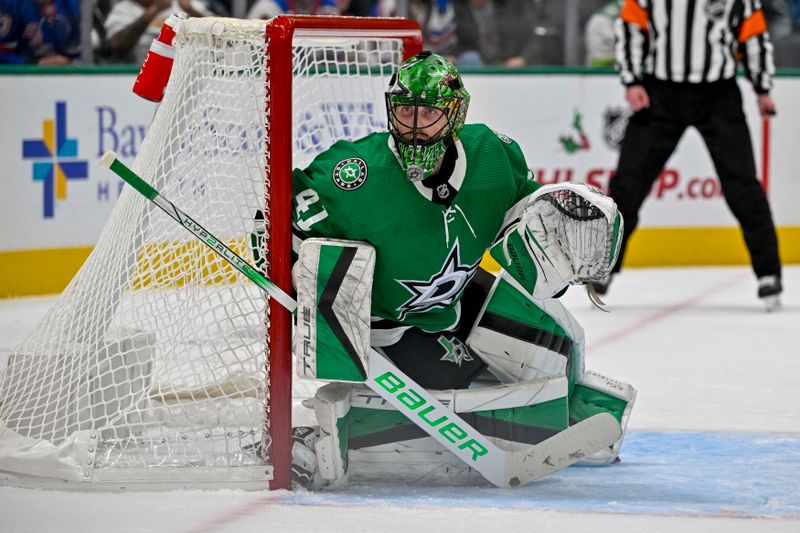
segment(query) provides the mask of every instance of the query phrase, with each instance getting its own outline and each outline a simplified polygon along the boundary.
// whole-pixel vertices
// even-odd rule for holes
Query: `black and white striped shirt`
[[[774,70],[773,55],[760,0],[625,0],[620,15],[615,24],[617,68],[625,85],[639,84],[646,73],[660,80],[680,82],[699,83],[729,79],[735,76],[738,58],[742,62],[756,92],[765,93],[771,89]]]

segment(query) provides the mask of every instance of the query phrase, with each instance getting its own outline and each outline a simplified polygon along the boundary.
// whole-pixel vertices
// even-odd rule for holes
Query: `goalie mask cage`
[[[0,476],[8,484],[120,488],[207,487],[284,488],[290,486],[290,443],[292,396],[291,315],[134,190],[126,186],[90,257],[42,320],[9,357],[0,377]],[[401,62],[422,49],[418,24],[402,19],[280,16],[265,22],[215,18],[182,20],[176,29],[174,63],[169,83],[133,169],[165,196],[250,262],[263,261],[267,276],[285,291],[291,291],[291,169],[304,166],[338,139],[354,139],[387,127],[382,93]]]

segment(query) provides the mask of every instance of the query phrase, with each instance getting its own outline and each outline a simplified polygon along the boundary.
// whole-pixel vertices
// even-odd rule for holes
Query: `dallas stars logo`
[[[335,184],[340,188],[344,190],[353,190],[361,186],[365,181],[367,177],[367,166],[364,160],[360,158],[349,158],[339,162],[334,168],[332,177]]]
[[[458,239],[456,240],[439,272],[435,273],[428,281],[396,280],[412,294],[411,298],[398,307],[400,321],[404,319],[408,313],[416,313],[434,309],[440,309],[449,306],[458,298],[478,267],[479,261],[472,265],[461,265]]]
[[[463,343],[454,337],[450,339],[444,336],[440,336],[437,340],[440,345],[445,349],[445,353],[441,360],[451,362],[460,367],[464,361],[468,362],[473,361],[473,357],[472,357]]]

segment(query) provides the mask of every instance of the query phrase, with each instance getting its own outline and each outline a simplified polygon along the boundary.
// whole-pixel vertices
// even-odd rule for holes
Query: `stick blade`
[[[509,486],[519,486],[527,484],[565,468],[598,451],[613,444],[622,434],[622,430],[617,420],[609,413],[602,413],[593,416],[574,425],[527,450],[514,453],[509,456],[506,469]]]

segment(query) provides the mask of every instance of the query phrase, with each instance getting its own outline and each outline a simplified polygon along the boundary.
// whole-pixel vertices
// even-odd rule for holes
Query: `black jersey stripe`
[[[767,83],[764,78],[767,71],[767,60],[766,56],[767,52],[767,47],[765,41],[764,34],[762,34],[757,37],[759,45],[759,69],[754,78],[750,78],[758,81],[755,82],[758,89],[765,88]]]
[[[724,59],[723,68],[719,77],[725,77],[725,72],[730,69],[728,65],[734,66],[736,62],[735,54],[737,53],[740,46],[738,39],[738,29],[743,21],[744,7],[744,1],[738,0],[730,10],[727,27],[731,29],[722,33],[723,40]],[[729,70],[735,70],[735,67]]]
[[[685,36],[684,51],[684,66],[682,80],[680,81],[689,81],[689,76],[692,71],[692,51],[693,29],[695,6],[695,0],[688,0],[686,8],[686,22],[684,32]]]
[[[624,35],[623,46],[624,50],[623,54],[623,68],[630,73],[636,78],[636,74],[634,70],[634,65],[632,57],[633,52],[631,43],[632,37],[629,24],[623,24],[623,28]]]
[[[708,82],[712,55],[714,51],[712,41],[712,31],[714,26],[713,21],[709,20],[706,24],[705,33],[705,45],[703,69],[701,77],[701,81]]]
[[[672,25],[673,21],[672,12],[672,0],[664,0],[665,4],[666,18],[666,22],[664,34],[665,43],[666,43],[665,49],[666,71],[666,80],[671,81],[675,79],[672,69],[673,68],[672,61],[672,50],[673,46],[672,39]]]
[[[652,50],[652,67],[655,71],[659,57],[659,52],[658,47],[654,44],[653,46],[649,46],[650,42],[657,43],[660,35],[657,24],[655,23],[653,6],[653,2],[648,2],[647,8],[648,19],[650,22],[650,28],[652,32],[652,36],[645,36],[645,39],[648,43],[648,50]],[[643,64],[645,63],[644,55],[642,58]]]
[[[732,60],[731,55],[728,51],[729,45],[726,40],[726,34],[722,32],[718,41],[717,46],[721,53],[722,60],[719,72],[715,74],[716,75],[712,77],[707,81],[716,81],[720,79],[724,78],[724,74],[727,68],[729,61]]]

